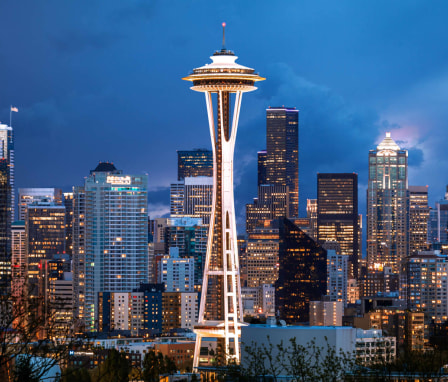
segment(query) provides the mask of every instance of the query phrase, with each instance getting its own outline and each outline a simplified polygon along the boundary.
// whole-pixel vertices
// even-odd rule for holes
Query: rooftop
[[[112,162],[102,162],[100,161],[96,168],[93,170],[91,170],[91,173],[96,172],[116,172],[118,171]]]
[[[399,146],[397,144],[391,137],[391,133],[387,131],[386,136],[381,143],[377,146],[377,150],[379,151],[386,150],[397,151],[401,150]]]

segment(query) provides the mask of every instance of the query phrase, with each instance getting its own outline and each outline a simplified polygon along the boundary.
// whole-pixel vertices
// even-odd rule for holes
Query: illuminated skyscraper
[[[19,188],[19,199],[18,203],[19,211],[19,220],[25,220],[26,210],[28,205],[34,202],[38,202],[43,200],[53,202],[57,204],[62,204],[62,190],[57,188]]]
[[[38,287],[39,283],[39,272],[41,261],[46,260],[52,260],[55,255],[61,255],[65,253],[65,207],[61,205],[56,205],[54,202],[41,200],[43,201],[34,202],[27,206],[26,212],[25,229],[26,235],[27,267],[28,279],[31,296],[37,297],[39,293]]]
[[[72,256],[73,252],[73,203],[73,196],[74,198],[73,192],[69,193],[64,193],[64,205],[66,209],[66,253]]]
[[[250,233],[259,225],[263,225],[263,221],[281,218],[285,217],[289,217],[290,208],[290,203],[289,196],[290,198],[289,188],[286,186],[263,184],[258,187],[258,198],[254,198],[253,204],[246,204],[246,232]]]
[[[331,173],[323,174],[319,173],[317,177],[317,235],[319,243],[322,244],[327,241],[336,241],[340,247],[340,255],[347,255],[349,258],[349,274],[355,278],[358,278],[358,257],[359,253],[358,236],[358,187],[357,174],[353,173]]]
[[[266,124],[267,128],[266,139],[266,184],[281,186],[288,186],[289,190],[289,212],[288,216],[292,218],[298,217],[299,195],[299,170],[298,147],[299,140],[298,133],[298,119],[299,111],[294,108],[276,107],[271,107],[266,110]]]
[[[428,186],[409,186],[409,199],[410,203],[409,224],[410,224],[409,229],[410,236],[409,240],[410,244],[410,250],[409,254],[413,254],[427,249],[427,232],[430,209],[428,205]]]
[[[269,222],[265,222],[264,226],[255,228],[248,236],[246,255],[247,287],[260,287],[264,284],[270,284],[274,285],[278,278],[279,248],[279,235],[278,220],[273,220]]]
[[[73,270],[74,304],[74,314],[76,325],[81,329],[85,327],[85,295],[86,291],[85,274],[85,245],[86,237],[85,233],[86,223],[86,199],[85,188],[82,186],[73,187],[73,207],[72,238],[73,250],[72,248]]]
[[[408,183],[407,164],[408,154],[407,150],[402,150],[391,137],[389,132],[376,149],[369,152],[369,177],[367,195],[367,252],[369,268],[376,267],[391,267],[394,273],[398,273],[400,261],[408,255],[409,251],[409,206]]]
[[[146,283],[148,279],[148,227],[147,204],[147,175],[124,175],[111,163],[102,162],[96,167],[85,180],[84,190],[75,188],[74,197],[74,232],[80,232],[84,231],[85,239],[74,237],[74,259],[75,281],[85,284],[78,288],[81,295],[79,299],[84,301],[81,318],[87,331],[95,330],[95,326],[98,318],[98,295],[99,291],[108,292],[130,292],[142,283]]]
[[[12,127],[0,123],[0,294],[6,293],[10,293],[11,269],[11,224],[14,220],[14,159],[14,151],[13,132]]]
[[[241,298],[233,190],[233,157],[242,96],[244,92],[256,90],[254,83],[263,79],[252,69],[235,63],[237,57],[223,46],[222,50],[215,52],[211,58],[213,62],[193,70],[193,73],[183,79],[193,82],[192,90],[205,93],[209,124],[212,143],[214,167],[213,204],[210,225],[198,324],[195,330],[197,335],[193,367],[198,367],[200,360],[199,356],[203,337],[212,337],[217,338],[220,350],[226,359],[233,359],[238,363],[240,358],[239,341],[241,324],[243,320]],[[213,95],[216,95],[217,115],[215,120],[213,108]],[[234,102],[233,112],[231,112],[232,98]]]
[[[212,151],[204,149],[195,149],[197,150],[183,151],[177,151],[178,157],[178,182],[188,177],[196,177],[198,176],[213,177],[213,155]]]
[[[401,265],[400,298],[406,301],[407,308],[412,311],[423,311],[425,314],[425,323],[428,324],[432,321],[436,323],[446,322],[448,319],[448,302],[447,297],[448,287],[445,276],[448,271],[448,259],[446,255],[442,254],[438,251],[423,251],[406,258]]]
[[[197,176],[199,177],[187,177],[182,180],[170,185],[170,215],[172,218],[191,217],[201,218],[204,224],[208,225],[210,221],[210,217],[212,208],[213,192],[213,177]]]

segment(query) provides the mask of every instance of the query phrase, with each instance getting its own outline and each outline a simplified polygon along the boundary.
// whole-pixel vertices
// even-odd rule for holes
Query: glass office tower
[[[379,269],[391,266],[394,273],[398,273],[400,261],[409,255],[409,203],[407,167],[408,155],[407,150],[402,150],[391,137],[389,132],[376,149],[369,152],[369,177],[367,195],[367,251],[369,267]]]

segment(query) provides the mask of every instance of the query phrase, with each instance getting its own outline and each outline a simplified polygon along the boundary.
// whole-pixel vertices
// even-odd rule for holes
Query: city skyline
[[[244,57],[269,79],[243,109],[235,160],[236,208],[239,222],[244,222],[244,207],[257,193],[257,151],[264,149],[264,115],[266,107],[283,105],[298,108],[301,116],[299,132],[301,211],[303,217],[307,198],[316,197],[316,172],[355,172],[359,174],[360,213],[365,217],[365,191],[367,183],[367,152],[375,147],[389,129],[396,142],[409,151],[409,183],[417,185],[429,185],[429,205],[443,197],[446,181],[436,174],[446,172],[448,165],[441,161],[445,139],[444,122],[448,117],[442,107],[447,89],[444,78],[448,65],[436,41],[446,28],[440,18],[446,5],[436,1],[426,14],[424,3],[396,3],[387,7],[381,2],[360,6],[347,2],[313,5],[305,3],[274,8],[265,2],[255,11],[258,21],[243,21],[245,12],[254,11],[249,4],[215,6],[201,2],[191,6],[178,2],[175,12],[169,12],[165,4],[148,5],[142,1],[124,5],[113,1],[100,7],[96,4],[85,7],[56,3],[29,3],[25,10],[14,4],[0,4],[0,20],[14,38],[0,37],[5,54],[0,64],[1,94],[5,104],[0,106],[0,121],[9,123],[9,104],[20,108],[13,116],[16,147],[16,187],[59,187],[66,191],[80,183],[88,170],[100,160],[111,160],[130,173],[149,173],[149,194],[150,212],[153,217],[169,212],[169,184],[176,180],[176,150],[191,150],[198,147],[210,148],[203,108],[195,108],[195,100],[182,85],[179,76],[196,63],[195,58],[206,57],[220,42],[220,22],[227,21],[227,46]],[[275,23],[284,16],[286,21],[275,34],[264,30],[265,23]],[[192,24],[190,17],[200,9],[205,15]],[[174,95],[178,111],[172,114],[173,100],[168,94]],[[38,166],[28,166],[36,158],[40,158]],[[340,161],[329,161],[336,156]]]

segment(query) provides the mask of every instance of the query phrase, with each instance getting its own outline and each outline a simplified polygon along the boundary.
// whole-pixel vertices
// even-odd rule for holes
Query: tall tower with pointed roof
[[[198,324],[195,330],[197,336],[193,367],[209,364],[209,360],[202,361],[200,354],[202,338],[207,337],[216,338],[218,342],[218,350],[221,354],[218,362],[225,363],[232,361],[239,363],[240,358],[239,341],[243,316],[241,297],[233,189],[233,157],[241,103],[243,93],[255,90],[254,82],[264,80],[254,70],[236,63],[237,56],[231,51],[226,49],[223,37],[223,48],[211,56],[212,63],[195,69],[193,73],[182,79],[193,82],[191,89],[205,94],[213,154],[213,200],[209,231]],[[216,102],[216,113],[213,109],[213,102]]]
[[[409,202],[408,179],[408,150],[402,150],[392,138],[390,133],[386,133],[386,136],[376,149],[369,152],[369,177],[367,195],[367,245],[368,265],[370,269],[381,269],[385,267],[392,267],[393,272],[398,273],[400,261],[409,254]]]

